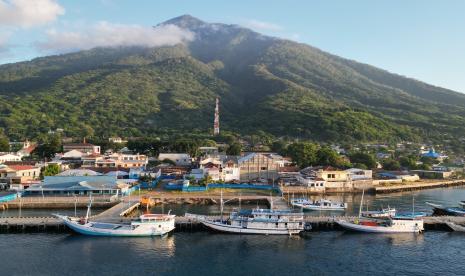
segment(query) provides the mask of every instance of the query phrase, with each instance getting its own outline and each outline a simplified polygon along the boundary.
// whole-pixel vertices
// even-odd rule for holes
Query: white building
[[[372,170],[365,170],[357,168],[350,168],[352,169],[348,169],[345,171],[349,174],[349,178],[354,181],[357,180],[371,180],[372,178]]]
[[[0,163],[10,162],[15,161],[21,161],[21,156],[15,154],[9,153],[0,153]]]
[[[120,137],[111,137],[107,140],[109,140],[109,142],[116,143],[124,143],[128,142],[124,140]]]
[[[192,158],[189,154],[185,153],[160,153],[158,157],[158,160],[162,161],[167,159],[172,161],[178,166],[190,166],[192,163]]]

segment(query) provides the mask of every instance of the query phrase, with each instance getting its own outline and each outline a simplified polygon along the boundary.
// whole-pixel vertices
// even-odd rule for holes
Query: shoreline
[[[365,193],[376,194],[385,194],[401,192],[419,190],[425,190],[430,189],[450,187],[463,186],[465,185],[465,179],[461,179],[459,180],[438,181],[430,182],[417,182],[397,184],[393,184],[382,186],[378,185],[374,186],[365,187]],[[364,189],[360,188],[352,190],[336,189],[327,189],[323,191],[314,191],[307,187],[295,186],[288,186],[286,187],[280,187],[283,194],[289,194],[296,193],[313,195],[330,194],[361,194]]]

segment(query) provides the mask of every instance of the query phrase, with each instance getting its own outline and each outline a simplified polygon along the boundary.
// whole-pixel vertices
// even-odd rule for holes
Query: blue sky
[[[138,40],[143,44],[154,45],[192,39],[182,30],[170,29],[160,30],[156,35],[164,39],[146,39],[151,33],[150,27],[168,19],[184,14],[189,14],[209,22],[219,22],[243,25],[265,34],[287,38],[309,44],[334,54],[366,63],[403,75],[411,77],[439,86],[465,92],[465,0],[432,1],[397,0],[375,1],[370,0],[348,1],[341,0],[301,1],[292,0],[282,1],[264,1],[252,0],[242,1],[172,0],[168,1],[132,0],[0,0],[0,64],[25,60],[40,56],[77,50],[95,46],[125,45]]]

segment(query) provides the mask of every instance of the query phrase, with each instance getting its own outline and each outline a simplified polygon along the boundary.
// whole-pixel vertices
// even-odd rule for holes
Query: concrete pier
[[[53,217],[5,217],[0,219],[0,232],[5,233],[30,232],[68,232],[69,230],[61,221]],[[321,231],[342,230],[335,221],[339,219],[350,220],[356,218],[352,216],[340,216],[336,217],[324,216],[304,216],[304,222],[312,225],[313,231]],[[428,231],[434,230],[439,231],[452,231],[447,227],[446,222],[453,222],[457,224],[465,224],[465,217],[441,216],[437,217],[424,217],[425,230]],[[176,219],[176,231],[190,231],[207,230],[199,222],[183,216],[178,216]],[[130,218],[119,217],[110,219],[108,222],[130,223]],[[211,216],[212,219],[220,219],[220,216]]]
[[[42,197],[36,196],[38,197],[26,197],[18,198],[14,200],[7,202],[3,203],[5,206],[5,208],[12,209],[20,209],[18,208],[27,209],[59,209],[74,208],[75,205],[78,208],[86,208],[89,202],[89,197],[71,197],[73,196],[65,197]],[[95,208],[107,208],[115,205],[120,201],[113,200],[109,197],[103,197],[97,196],[92,198],[92,206]]]
[[[390,193],[408,191],[427,189],[438,188],[446,187],[459,186],[465,185],[465,180],[453,180],[451,181],[446,181],[424,182],[420,182],[406,183],[384,186],[379,186],[375,188],[376,193]]]

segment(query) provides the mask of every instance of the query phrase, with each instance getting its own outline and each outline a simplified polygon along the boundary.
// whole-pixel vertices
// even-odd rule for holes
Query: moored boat
[[[348,230],[370,233],[419,233],[425,230],[424,229],[423,220],[419,219],[403,219],[390,218],[390,219],[381,221],[377,220],[357,220],[357,219],[353,221],[339,220],[336,221],[340,226]]]
[[[440,204],[436,204],[428,202],[425,203],[433,207],[433,215],[440,216],[465,216],[465,208],[457,207],[446,207]]]
[[[339,203],[333,202],[330,200],[325,199],[321,199],[318,201],[310,201],[306,199],[296,199],[298,200],[293,200],[291,201],[291,205],[298,208],[302,208],[303,210],[324,211],[344,211],[347,207],[347,203]]]
[[[454,231],[459,232],[465,232],[465,226],[452,222],[446,222],[446,225]]]
[[[186,216],[197,220],[207,227],[218,231],[231,233],[248,234],[284,235],[300,234],[304,229],[303,213],[296,213],[289,210],[258,209],[249,210],[233,211],[230,215],[228,219],[212,219],[206,216],[202,216],[186,213]]]
[[[175,215],[166,214],[144,214],[140,216],[138,220],[134,220],[127,224],[110,223],[93,221],[89,221],[92,203],[92,197],[90,199],[87,210],[86,216],[82,218],[62,215],[58,214],[54,214],[54,216],[61,220],[64,224],[74,231],[83,235],[100,236],[140,237],[145,236],[161,236],[175,229]]]
[[[395,216],[384,219],[378,219],[362,218],[362,211],[363,203],[364,191],[363,191],[360,204],[359,214],[358,218],[354,219],[353,221],[345,220],[336,220],[336,223],[345,229],[353,231],[356,231],[368,233],[419,233],[424,231],[424,224],[422,219],[414,216],[414,202],[413,200],[412,217],[399,217]]]
[[[56,217],[63,221],[64,224],[74,231],[83,235],[102,236],[124,236],[128,237],[156,236],[161,236],[175,229],[175,215],[166,214],[145,214],[140,216],[138,220],[131,221],[131,224],[121,224],[109,223],[90,221],[86,219],[55,214]]]
[[[221,193],[220,203],[221,213],[221,219],[216,219],[211,217],[186,213],[184,216],[198,221],[208,228],[222,232],[244,234],[286,235],[298,234],[306,228],[304,221],[302,212],[294,212],[291,210],[273,210],[273,199],[270,196],[270,209],[264,209],[258,208],[250,210],[234,210],[227,219],[223,219],[223,215],[224,203],[222,190]]]
[[[396,216],[396,209],[394,208],[383,208],[382,210],[368,211],[362,211],[362,215],[363,217],[372,218],[388,218]]]

